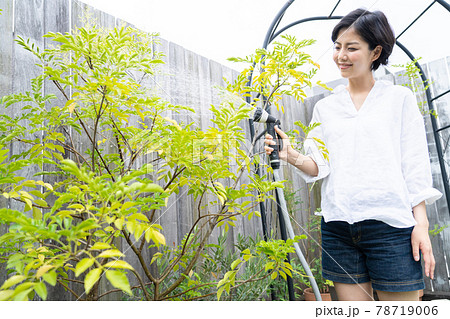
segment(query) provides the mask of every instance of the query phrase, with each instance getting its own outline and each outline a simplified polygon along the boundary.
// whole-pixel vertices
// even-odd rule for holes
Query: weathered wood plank
[[[0,51],[0,96],[3,96],[12,93],[12,87],[13,59],[13,11],[13,0],[0,0],[0,7],[3,11],[0,17],[0,44],[1,42]]]
[[[0,47],[0,97],[7,95],[12,93],[13,63],[14,56],[13,49],[13,0],[0,0],[0,9],[2,9],[2,14],[0,17],[0,43],[2,44]],[[6,271],[6,263],[0,263],[0,282],[4,282],[8,277]],[[0,200],[0,208],[8,207],[10,201],[3,197]],[[0,225],[0,236],[6,233],[8,229],[6,225]],[[3,114],[7,111],[2,108],[0,111]]]
[[[43,30],[45,34],[49,32],[57,32],[64,33],[70,31],[70,22],[68,0],[48,0],[44,2],[44,23]],[[47,109],[57,106],[60,107],[64,106],[66,102],[64,95],[59,91],[52,81],[45,80],[43,94],[45,95],[54,94],[57,98],[47,105]],[[54,287],[48,286],[48,300],[74,300],[74,297],[66,292],[62,286],[58,285]],[[44,175],[43,178],[44,182],[52,184],[62,180],[62,178],[57,176]],[[49,49],[55,46],[55,43],[48,38],[44,38],[44,48]],[[69,287],[79,293],[81,293],[82,286],[70,283]],[[44,163],[44,171],[54,171],[57,169],[52,165]],[[53,206],[55,199],[53,196],[48,196],[46,200],[51,208]],[[66,134],[62,128],[58,130],[63,134]],[[65,154],[67,158],[70,154]]]
[[[28,1],[15,1],[15,7],[14,18],[15,24],[15,38],[21,37],[25,40],[30,39],[30,44],[33,43],[42,48],[44,43],[43,38],[43,1],[37,0],[32,0]],[[12,92],[18,92],[31,91],[31,80],[41,74],[41,69],[35,65],[40,62],[32,53],[23,49],[18,43],[13,43],[13,50],[14,53],[12,79]],[[29,180],[36,173],[37,167],[28,167],[21,170],[19,174]],[[18,143],[13,143],[11,149],[11,154],[18,154],[30,148]],[[8,108],[6,114],[14,115],[20,112],[21,108],[26,104],[22,103],[17,103]],[[12,200],[10,203],[12,209],[23,210],[24,204]],[[41,138],[41,132],[29,136],[29,138]]]
[[[77,27],[83,27],[87,23],[98,26],[104,28],[113,28],[116,24],[116,18],[106,13],[92,7],[80,1],[76,0],[71,0],[72,28]]]

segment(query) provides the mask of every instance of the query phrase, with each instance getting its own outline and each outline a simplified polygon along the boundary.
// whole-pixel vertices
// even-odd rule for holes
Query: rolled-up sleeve
[[[312,183],[316,181],[324,178],[329,175],[330,171],[330,166],[328,161],[323,155],[321,148],[323,149],[325,146],[320,144],[317,140],[324,141],[323,130],[321,125],[318,125],[308,133],[303,145],[304,155],[309,157],[315,162],[318,167],[318,175],[316,176],[309,175],[298,169],[297,172],[305,181],[307,183]],[[310,124],[316,123],[320,123],[320,117],[318,109],[317,104],[313,111],[313,115]]]
[[[418,205],[423,201],[428,205],[433,203],[442,196],[442,193],[432,186],[432,177],[430,161],[427,144],[425,127],[422,115],[418,109],[415,97],[412,92],[405,97],[402,114],[401,147],[401,162],[403,175],[408,191],[411,207]]]

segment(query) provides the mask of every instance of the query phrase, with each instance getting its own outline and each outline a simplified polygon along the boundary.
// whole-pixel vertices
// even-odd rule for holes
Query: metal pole
[[[437,126],[436,120],[432,113],[430,113],[430,116],[435,142],[437,152],[443,181],[444,190],[446,198],[447,204],[448,209],[450,210],[450,193],[448,181],[448,177],[445,165],[444,157],[441,144]],[[430,90],[427,86],[428,80],[420,64],[416,60],[415,65],[420,71],[420,75],[422,79],[425,90],[429,110],[433,110],[433,103]],[[398,41],[395,43],[405,52],[412,61],[416,59],[415,58],[408,49],[404,46]]]
[[[263,44],[263,48],[267,50],[267,47],[270,42],[271,36],[275,31],[276,27],[279,23],[285,12],[289,7],[295,0],[288,0],[282,8],[278,13],[272,22],[266,34]]]
[[[448,11],[450,12],[450,6],[446,1],[442,0],[436,0],[436,2],[437,2]]]
[[[276,193],[277,210],[280,227],[280,231],[281,239],[285,241],[289,238],[288,237],[286,230],[286,225],[282,213],[283,208],[279,205],[280,201],[278,191]],[[293,278],[289,276],[288,275],[286,279],[288,290],[289,300],[291,301],[295,301],[295,295],[293,282]],[[291,263],[291,259],[289,254],[287,254],[286,260],[289,264]]]
[[[319,289],[313,275],[305,258],[303,255],[297,242],[293,243],[297,255],[304,269],[306,274],[308,277],[315,295],[317,301],[322,301]],[[282,213],[282,217],[283,219],[290,238],[294,239],[295,236],[288,212],[283,190],[282,188],[277,188],[276,190],[278,197],[279,202],[278,204]],[[280,169],[273,169],[273,176],[274,180],[278,182],[281,181],[279,170]]]
[[[273,150],[269,156],[270,162],[273,172],[273,177],[275,181],[279,182],[281,181],[279,172],[280,166],[279,152],[282,148],[282,139],[276,134],[275,125],[280,125],[280,121],[272,116],[262,109],[256,109],[254,115],[254,121],[266,123],[267,129],[267,133],[274,137],[276,141],[276,145],[273,145]],[[282,232],[287,230],[289,237],[293,240],[295,239],[295,235],[289,216],[287,209],[287,206],[282,188],[276,188],[277,200],[277,205],[279,212],[281,209],[281,215],[284,221],[285,228]],[[297,255],[309,279],[317,301],[321,301],[320,291],[314,278],[307,262],[303,255],[297,242],[294,241],[294,247]],[[281,229],[281,222],[280,227]]]

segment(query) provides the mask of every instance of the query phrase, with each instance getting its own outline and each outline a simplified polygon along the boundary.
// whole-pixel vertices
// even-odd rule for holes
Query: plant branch
[[[205,235],[199,245],[196,251],[194,256],[187,267],[183,273],[186,277],[195,265],[197,261],[200,256],[201,252],[206,244],[206,242],[214,229],[218,218],[219,216],[223,216],[223,214],[213,214],[215,215],[214,222],[210,223],[208,230],[207,230]],[[184,276],[180,276],[167,290],[160,295],[160,298],[167,296],[168,294],[181,284],[181,282],[186,279],[185,278]],[[222,212],[225,206],[223,205],[221,210]],[[172,269],[174,267],[175,263],[175,261],[172,265]],[[204,215],[207,216],[209,215]],[[233,215],[228,215],[231,216]]]
[[[149,301],[151,300],[150,295],[149,295],[147,290],[145,289],[145,285],[141,277],[135,270],[131,270],[138,280],[143,291],[145,296],[146,300]]]
[[[107,165],[103,157],[95,144],[95,143],[89,133],[84,123],[81,119],[79,114],[74,108],[74,111],[77,117],[85,132],[98,155],[100,160],[101,160],[104,167],[108,172],[108,173],[113,181],[114,182],[116,181],[113,174],[112,174]]]
[[[64,278],[64,280],[65,280],[76,283],[84,285],[84,282],[80,280],[77,280],[68,278]]]
[[[198,285],[182,292],[175,295],[169,296],[167,296],[159,300],[165,300],[175,298],[187,293],[193,290],[198,289],[205,286],[213,286],[218,284],[216,283],[203,283],[205,284]],[[205,295],[199,297],[202,298],[210,295],[212,294],[209,294]],[[214,294],[216,293],[211,293]]]
[[[147,277],[151,282],[156,283],[157,281],[151,274],[149,270],[146,265],[146,263],[142,256],[141,252],[135,247],[130,238],[130,234],[124,229],[122,229],[122,233],[124,234],[125,239],[135,254],[138,258],[141,265]]]
[[[76,153],[74,154],[77,155],[76,158],[78,165],[81,165],[79,157],[83,158],[86,163],[87,164],[88,164],[87,160],[78,152],[76,151],[74,143],[71,135],[64,126],[61,126],[61,127],[69,138],[70,140],[72,151],[73,149]]]
[[[57,282],[61,284],[65,289],[72,293],[77,300],[78,301],[83,300],[79,295],[65,284],[62,280],[58,279],[57,278]]]
[[[95,169],[95,155],[94,148],[97,148],[96,141],[97,132],[98,126],[101,116],[101,112],[106,96],[106,87],[103,87],[102,97],[99,108],[98,114],[96,113],[97,116],[96,117],[94,125],[93,139],[92,146],[93,147],[92,152],[92,167],[94,171]],[[93,105],[96,112],[96,110],[95,104]]]
[[[187,168],[185,167],[183,167],[179,172],[178,169],[180,167],[176,166],[174,172],[174,173],[170,181],[165,185],[163,189],[166,190],[175,179],[177,177]],[[150,219],[148,220],[153,220],[154,215],[156,211],[156,209],[153,209],[150,213]]]
[[[112,116],[110,114],[110,118],[114,127],[120,135],[121,136],[123,141],[125,145],[128,149],[131,154],[133,154],[133,151],[127,140],[115,122]]]
[[[203,198],[203,197],[206,192],[207,188],[206,184],[204,184],[204,188],[201,194],[198,205],[198,215],[200,219],[201,216],[201,205]]]
[[[100,299],[105,296],[112,293],[117,292],[122,292],[122,290],[120,289],[114,289],[110,290],[102,294],[97,298]],[[143,287],[141,285],[138,285],[130,287],[131,290],[141,288]],[[154,284],[153,283],[146,283],[145,286],[149,286]]]

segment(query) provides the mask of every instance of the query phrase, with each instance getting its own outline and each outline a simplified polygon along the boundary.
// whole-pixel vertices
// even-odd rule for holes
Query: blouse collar
[[[388,86],[393,85],[393,83],[389,81],[385,80],[376,80],[374,85],[373,88],[380,86]],[[337,87],[333,89],[332,93],[334,94],[338,94],[344,92],[346,92],[346,85],[341,84],[337,86]]]

